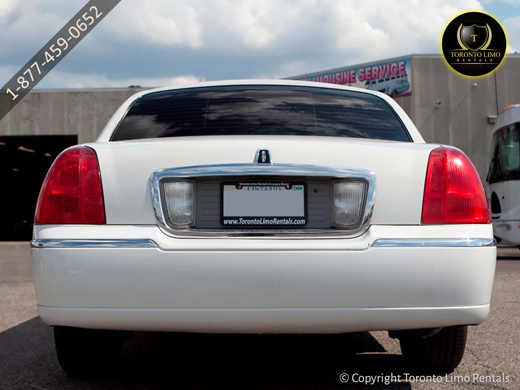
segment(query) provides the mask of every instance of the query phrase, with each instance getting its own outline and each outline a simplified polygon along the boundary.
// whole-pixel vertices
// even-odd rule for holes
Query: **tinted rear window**
[[[225,87],[207,87],[151,93],[139,98],[132,106],[113,134],[111,141],[166,137],[222,135],[304,135],[367,138],[410,142],[407,132],[394,112],[385,101],[376,96],[358,92],[308,87],[274,86],[227,86]]]

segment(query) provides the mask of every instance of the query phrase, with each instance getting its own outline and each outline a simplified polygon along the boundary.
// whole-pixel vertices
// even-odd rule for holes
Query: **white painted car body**
[[[213,85],[289,85],[351,90],[378,96],[394,109],[412,137],[411,143],[348,138],[281,136],[206,136],[109,142],[110,136],[135,99],[152,91],[141,92],[128,100],[114,115],[97,141],[87,145],[96,151],[101,169],[107,225],[35,225],[32,247],[34,280],[40,316],[46,324],[101,329],[233,333],[338,333],[359,331],[417,329],[481,323],[488,315],[496,258],[491,224],[441,225],[421,225],[421,212],[427,163],[430,152],[439,145],[426,144],[409,118],[393,100],[382,93],[328,84],[287,81],[242,81],[197,84],[193,87]],[[165,169],[194,166],[251,166],[256,150],[269,148],[276,165],[302,165],[371,170],[377,179],[375,204],[369,225],[354,235],[286,235],[282,232],[251,237],[230,235],[184,235],[161,228],[153,203],[151,183],[153,173]]]

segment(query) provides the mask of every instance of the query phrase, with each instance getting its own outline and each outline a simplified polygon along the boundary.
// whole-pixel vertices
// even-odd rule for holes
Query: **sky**
[[[253,78],[280,78],[410,54],[439,54],[442,30],[455,15],[468,10],[484,10],[496,17],[506,29],[510,53],[520,52],[520,0],[258,0],[122,0],[120,4],[92,31],[38,84],[37,88],[110,88],[137,85],[145,87],[188,85],[200,81]],[[84,5],[87,0],[0,0],[0,85],[4,85]]]

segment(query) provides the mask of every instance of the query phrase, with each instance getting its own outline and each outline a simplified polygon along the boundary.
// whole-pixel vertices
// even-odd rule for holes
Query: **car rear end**
[[[33,242],[34,276],[40,315],[48,325],[84,329],[232,333],[338,333],[377,330],[415,330],[423,336],[437,334],[442,328],[480,324],[488,314],[495,263],[495,249],[485,193],[475,168],[463,153],[454,148],[425,144],[407,116],[392,100],[378,93],[312,83],[273,82],[240,84],[209,85],[191,89],[158,91],[139,95],[121,108],[97,142],[70,149],[57,158],[41,191]]]

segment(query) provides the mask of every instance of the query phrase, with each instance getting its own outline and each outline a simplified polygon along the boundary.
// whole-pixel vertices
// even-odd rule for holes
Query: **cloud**
[[[158,0],[144,3],[138,0],[125,0],[125,6],[115,10],[109,26],[112,33],[125,39],[152,45],[176,47],[190,47],[195,51],[219,54],[221,58],[250,57],[252,61],[264,62],[266,66],[258,72],[253,67],[249,77],[261,75],[288,76],[298,73],[412,53],[437,53],[440,36],[447,21],[462,10],[483,8],[477,0],[439,0],[424,2],[413,0],[390,1],[366,0],[345,1],[329,0],[246,0],[238,1],[220,0],[209,2],[202,0],[180,0],[173,3]],[[145,14],[144,20],[157,20],[159,23],[141,23]],[[180,29],[189,19],[190,29]],[[291,68],[293,72],[283,73]],[[208,74],[209,79],[216,77]],[[258,58],[267,54],[267,58]],[[129,30],[126,25],[133,25]],[[279,57],[270,62],[274,56]]]
[[[389,52],[397,46],[430,47],[437,45],[442,29],[450,18],[462,10],[483,8],[477,0],[437,0],[425,2],[414,0],[387,1],[371,0],[338,1],[334,0],[243,0],[239,1],[219,0],[208,2],[204,0],[179,0],[175,2],[160,0],[143,2],[139,0],[125,0],[124,6],[115,9],[111,17],[110,28],[113,33],[124,38],[156,45],[181,45],[208,50],[236,51],[267,50],[285,50],[289,45],[298,50],[306,49],[310,55],[317,47],[304,45],[320,41],[321,45],[347,54],[349,50],[360,50],[367,53],[375,51]]]
[[[393,1],[365,0],[342,1],[338,0],[200,0],[124,0],[49,74],[42,84],[46,87],[75,87],[116,86],[133,84],[148,85],[187,78],[212,80],[234,78],[283,77],[415,53],[439,53],[439,41],[445,24],[460,11],[483,8],[477,0],[397,0]],[[0,0],[0,44],[3,50],[0,66],[19,68],[35,54],[84,4],[84,0]],[[509,30],[510,40],[514,30],[513,25]]]
[[[203,26],[201,22],[201,4],[196,2],[183,1],[155,0],[151,1],[132,0],[119,4],[111,16],[110,31],[126,41],[136,40],[148,42],[158,46],[186,45],[193,48],[200,47],[202,43],[201,36]]]
[[[42,0],[33,1],[3,0],[0,3],[0,28],[2,32],[0,35],[0,43],[2,46],[3,52],[20,50],[19,45],[22,44],[38,50],[45,42],[45,36],[49,39],[69,20],[59,13],[64,13],[60,6],[60,1],[53,3],[54,7],[42,6]]]
[[[19,4],[19,0],[3,0],[0,4],[0,21],[5,22],[6,18],[10,16],[10,15],[15,9]]]
[[[514,17],[508,18],[503,21],[503,24],[507,34],[508,42],[508,53],[514,53],[520,51],[520,16],[516,16]]]

